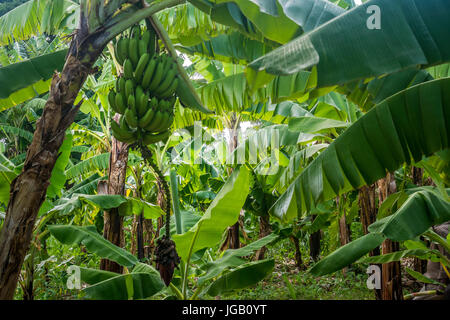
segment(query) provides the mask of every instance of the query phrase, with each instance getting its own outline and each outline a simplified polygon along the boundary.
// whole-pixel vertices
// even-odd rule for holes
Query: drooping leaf
[[[314,265],[309,271],[314,275],[319,276],[331,273],[339,270],[357,260],[371,250],[381,245],[385,238],[382,234],[376,233],[370,233],[361,237],[338,249]]]
[[[117,276],[119,274],[118,273],[106,271],[104,270],[94,269],[90,268],[80,267],[80,273],[81,281],[85,282],[86,283],[92,285]]]
[[[46,92],[49,90],[51,81],[54,71],[61,71],[63,67],[67,50],[63,50],[48,54],[13,64],[0,68],[0,112]]]
[[[163,210],[157,205],[148,202],[138,198],[128,197],[124,203],[120,205],[119,210],[119,214],[123,216],[132,215],[138,215],[143,214],[145,219],[156,219],[165,214]]]
[[[372,109],[347,129],[301,173],[271,208],[271,213],[283,220],[289,220],[307,211],[319,202],[328,200],[343,193],[373,182],[385,176],[386,171],[393,171],[404,163],[409,163],[420,160],[423,155],[428,156],[438,151],[449,147],[450,132],[446,129],[450,127],[449,119],[446,115],[450,107],[450,78],[427,82],[407,89],[387,99]]]
[[[82,175],[90,172],[100,170],[100,171],[104,170],[108,168],[109,164],[110,152],[104,153],[93,156],[87,159],[83,160],[76,164],[68,168],[65,172],[67,179],[71,179]]]
[[[341,121],[336,120],[317,117],[310,117],[304,116],[306,117],[291,118],[289,121],[289,129],[293,131],[309,133],[314,133],[326,129],[334,128],[345,127],[349,126],[349,123]]]
[[[51,234],[59,241],[64,244],[71,245],[85,245],[88,251],[92,252],[104,258],[114,261],[123,266],[131,268],[139,262],[137,258],[126,250],[114,245],[98,233],[95,226],[87,226],[83,227],[71,225],[50,225],[48,228]]]
[[[311,67],[317,65],[318,79],[318,87],[323,87],[346,83],[354,80],[387,74],[409,67],[417,65],[434,65],[450,61],[450,46],[446,40],[450,37],[450,32],[448,16],[450,12],[450,3],[445,0],[431,0],[426,2],[419,0],[401,0],[397,1],[383,0],[371,0],[339,16],[318,28],[295,39],[287,44],[252,62],[250,66],[257,70],[263,70],[275,74],[292,74]],[[368,28],[366,24],[368,20],[367,8],[372,5],[379,6],[381,13],[381,29]]]
[[[200,220],[191,228],[183,234],[179,235],[173,235],[173,239],[176,244],[178,254],[183,260],[188,257],[190,249],[192,253],[206,247],[213,247],[219,242],[225,229],[235,223],[249,191],[249,172],[243,165],[239,168],[236,168],[208,208]]]
[[[271,273],[274,267],[274,259],[269,259],[267,260],[257,261],[248,263],[237,269],[226,273],[213,282],[208,289],[207,293],[212,296],[216,296],[233,290],[242,289],[255,284],[264,279],[267,275]]]
[[[279,237],[275,234],[270,234],[270,235],[255,241],[249,244],[244,247],[237,249],[230,249],[226,250],[221,258],[211,262],[207,264],[204,268],[207,272],[197,280],[199,285],[204,282],[212,278],[217,276],[222,273],[226,269],[239,266],[245,264],[245,260],[241,258],[251,254],[255,251],[268,244],[274,241]]]
[[[129,274],[119,275],[113,278],[108,279],[83,289],[86,298],[100,300],[127,300],[131,298],[135,300],[149,298],[163,289],[164,285],[161,281],[159,275],[148,273],[131,273]],[[132,292],[132,297],[129,297],[129,292]]]

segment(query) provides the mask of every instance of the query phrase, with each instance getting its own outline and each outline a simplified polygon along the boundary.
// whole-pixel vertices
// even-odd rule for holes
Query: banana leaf
[[[160,279],[159,275],[148,273],[129,273],[131,274],[118,275],[115,277],[102,281],[83,289],[86,298],[100,300],[114,300],[145,299],[150,297],[162,290],[164,286]]]
[[[449,111],[450,107],[450,78],[446,78],[427,82],[407,89],[383,101],[354,123],[336,139],[333,143],[306,167],[271,208],[270,212],[281,220],[287,221],[310,210],[317,203],[331,199],[338,195],[371,183],[385,176],[387,171],[393,171],[404,163],[419,162],[423,156],[429,156],[438,151],[449,148],[450,134],[447,129],[450,125]]]
[[[139,262],[137,258],[126,250],[114,245],[98,233],[95,226],[87,226],[83,227],[71,225],[49,225],[48,229],[53,236],[59,241],[64,244],[71,245],[85,245],[88,250],[100,256],[100,257],[108,259],[128,268],[131,268]]]
[[[0,68],[0,111],[2,111],[49,91],[51,80],[54,72],[62,70],[67,52],[67,49],[41,56],[13,64]]]
[[[242,289],[255,284],[264,279],[267,275],[271,273],[274,267],[274,259],[269,259],[267,260],[257,261],[248,263],[239,268],[227,273],[220,277],[211,284],[207,291],[208,295],[215,296],[234,290]]]
[[[318,80],[317,87],[324,87],[342,84],[352,81],[391,73],[417,65],[432,66],[450,61],[450,45],[447,40],[450,36],[450,3],[445,0],[400,0],[396,1],[384,0],[371,0],[341,15],[264,56],[253,61],[249,66],[259,71],[264,70],[270,73],[279,75],[292,74],[312,67],[317,65]],[[369,29],[366,24],[368,20],[367,8],[372,5],[379,6],[381,13],[381,29]]]
[[[236,168],[210,205],[200,220],[186,232],[182,234],[173,235],[173,240],[176,244],[178,254],[182,259],[186,260],[190,254],[204,248],[209,248],[214,246],[221,240],[223,232],[230,226],[237,221],[240,211],[243,206],[249,190],[249,171],[243,165],[239,168]]]

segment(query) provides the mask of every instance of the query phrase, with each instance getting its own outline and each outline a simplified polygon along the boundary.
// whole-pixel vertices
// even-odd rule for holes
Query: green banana
[[[169,99],[171,100],[168,100],[171,111],[173,111],[173,108],[175,104],[177,97],[175,96],[173,96]]]
[[[146,114],[141,118],[138,121],[138,126],[141,128],[145,128],[150,123],[153,118],[155,114],[154,110],[150,109],[148,109]]]
[[[117,61],[122,66],[125,59],[123,55],[121,54],[120,49],[120,43],[122,43],[124,39],[122,38],[120,38],[116,43],[114,47],[114,51],[115,57]]]
[[[135,91],[134,93],[135,84],[133,80],[129,79],[127,79],[125,85],[125,96],[127,97],[131,95],[134,95]]]
[[[165,79],[161,82],[161,83],[156,90],[157,95],[158,94],[162,94],[167,92],[166,91],[172,83],[177,74],[177,73],[176,69],[172,68],[166,73]]]
[[[118,109],[120,114],[124,114],[126,109],[126,106],[124,97],[123,93],[119,92],[117,92],[115,96],[115,104],[117,108]]]
[[[147,89],[149,85],[151,80],[157,64],[157,60],[156,58],[152,58],[148,64],[146,69],[145,70],[143,78],[141,83],[143,88],[146,89]]]
[[[136,116],[133,112],[132,109],[127,109],[124,114],[125,118],[126,121],[128,125],[132,128],[136,128],[138,125],[138,120]]]
[[[110,123],[113,134],[118,140],[129,139],[134,137],[134,132],[128,131],[121,127],[117,122],[112,119],[111,119]]]
[[[133,113],[136,117],[137,118],[136,106],[136,102],[135,97],[134,95],[129,95],[128,98],[127,102],[128,108],[129,110],[130,108],[133,112]]]
[[[148,107],[148,102],[149,98],[148,93],[143,93],[140,95],[139,96],[137,92],[136,94],[136,106],[137,112],[140,117],[144,116],[149,108]]]
[[[124,78],[127,79],[132,79],[133,77],[133,73],[134,69],[133,68],[133,64],[131,60],[127,58],[124,62],[123,68],[124,74]]]
[[[165,112],[163,112],[161,117],[161,121],[156,125],[155,126],[152,131],[155,132],[160,132],[162,131],[161,127],[162,128],[168,120],[170,116],[169,113]]]
[[[120,113],[119,110],[116,105],[115,100],[115,94],[113,90],[110,90],[108,94],[108,100],[111,110],[117,113]]]
[[[119,88],[121,90],[117,91],[120,92],[124,94],[125,92],[125,86],[126,80],[122,77],[119,78],[119,84],[118,82]]]
[[[142,81],[141,80],[148,62],[150,59],[150,57],[148,53],[144,53],[140,58],[135,71],[135,79],[138,83]]]
[[[167,129],[171,123],[169,125],[170,118],[170,114],[166,112],[162,114],[164,115],[163,116],[162,119],[160,123],[154,130],[154,132],[161,132]]]
[[[146,145],[158,142],[164,140],[168,138],[170,134],[170,131],[165,131],[167,132],[157,133],[159,134],[146,133],[143,137],[142,141],[144,145]]]
[[[119,63],[119,64],[123,65],[124,61],[128,58],[128,51],[129,39],[127,38],[122,38],[117,42],[116,51],[117,49],[116,56],[120,59],[117,59]]]
[[[158,86],[162,79],[163,75],[164,68],[164,64],[160,62],[159,62],[156,68],[154,76],[153,76],[149,86],[148,88],[150,91],[154,91]]]
[[[139,40],[138,42],[138,46],[139,56],[141,56],[147,53],[148,53],[147,50],[148,43],[144,40]]]
[[[139,25],[135,25],[131,28],[131,32],[130,34],[131,38],[138,39],[140,38],[141,34],[141,29]]]
[[[174,77],[176,78],[174,79],[169,87],[165,92],[160,95],[163,98],[167,98],[171,96],[176,90],[178,86],[179,82],[179,81],[178,77]],[[174,100],[172,105],[176,102]],[[176,98],[174,95],[173,97],[176,99]]]
[[[147,47],[146,47],[147,49],[150,40],[151,35],[149,30],[145,30],[142,35],[141,40],[146,43]],[[147,50],[145,51],[148,52]]]
[[[157,42],[156,32],[151,28],[148,30],[150,34],[150,38],[148,44],[148,51],[150,55],[154,56],[156,52],[156,40]]]
[[[149,107],[150,107],[155,110],[157,109],[159,102],[157,98],[155,97],[153,97],[150,101]]]
[[[116,92],[120,92],[121,91],[120,88],[120,79],[124,79],[121,77],[117,78],[117,79],[115,83],[115,90]]]
[[[135,38],[131,38],[129,41],[129,51],[128,49],[130,59],[134,67],[137,66],[138,60],[139,62],[139,57],[138,40]]]
[[[162,112],[158,110],[155,114],[152,120],[149,125],[145,127],[145,130],[150,132],[154,132],[155,128],[159,126],[163,118],[163,114]]]

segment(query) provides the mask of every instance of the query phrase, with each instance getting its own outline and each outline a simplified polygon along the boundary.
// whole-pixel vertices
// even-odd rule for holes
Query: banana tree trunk
[[[110,155],[108,181],[106,185],[106,194],[117,195],[125,195],[125,184],[128,159],[128,144],[119,141],[112,137],[112,147]],[[104,227],[103,234],[104,238],[119,247],[123,247],[123,217],[119,215],[118,208],[114,208],[104,212]],[[123,268],[115,262],[106,259],[102,259],[100,265],[100,269],[113,272],[121,273]],[[118,121],[118,115],[116,115],[113,121]]]
[[[413,184],[417,185],[418,186],[422,186],[423,184],[423,177],[424,169],[413,166],[412,165],[411,172],[412,180]],[[426,272],[427,261],[414,257],[413,264],[413,270],[422,274]],[[424,240],[422,236],[421,238],[422,242]]]
[[[312,261],[318,261],[321,249],[320,246],[321,235],[320,230],[319,230],[309,235],[311,236],[309,238],[310,253],[310,257]],[[312,222],[316,217],[316,215],[313,215]]]
[[[90,34],[86,17],[82,14],[80,18],[80,24],[72,39],[62,72],[53,76],[48,99],[45,105],[42,116],[37,122],[32,142],[28,149],[22,172],[12,182],[10,188],[10,198],[3,227],[0,233],[0,299],[12,299],[17,284],[18,276],[26,254],[29,248],[34,226],[38,212],[45,199],[47,189],[50,183],[51,172],[59,155],[58,151],[64,140],[66,131],[74,120],[80,105],[74,106],[74,102],[80,90],[88,75],[93,72],[91,68],[101,53],[107,42],[101,33]]]
[[[259,239],[263,238],[271,233],[272,231],[270,223],[270,218],[269,214],[266,214],[259,217],[260,226],[259,227]],[[265,253],[267,250],[266,246],[264,246],[258,250],[255,255],[255,259],[258,260],[263,260],[265,256]]]
[[[368,229],[369,225],[370,225],[376,221],[377,213],[376,199],[375,190],[375,185],[373,184],[368,186],[364,186],[359,190],[359,194],[360,220],[363,227],[363,231],[365,235],[369,233]],[[377,247],[369,252],[369,256],[376,256],[380,255],[380,249]],[[375,289],[375,294],[376,300],[382,300],[381,289]],[[381,269],[382,265],[378,265]]]
[[[382,300],[403,300],[401,277],[401,270],[400,261],[388,263],[382,265],[382,270],[381,293]],[[396,192],[396,185],[393,173],[388,173],[387,177],[377,182],[379,191],[379,205],[391,194]],[[382,254],[386,254],[395,252],[399,250],[399,244],[388,239],[382,243],[381,250]]]
[[[58,157],[58,151],[65,137],[65,132],[74,120],[79,108],[74,102],[88,75],[93,72],[92,67],[109,41],[116,35],[141,20],[163,9],[180,4],[183,0],[167,0],[153,4],[148,8],[139,10],[132,16],[125,14],[119,13],[121,18],[113,13],[120,8],[120,2],[114,2],[84,1],[80,2],[80,14],[79,25],[73,35],[62,72],[53,76],[48,99],[44,108],[43,115],[37,122],[32,142],[28,149],[22,172],[12,181],[10,189],[10,197],[2,230],[0,232],[0,299],[13,299],[19,273],[26,253],[29,247],[34,226],[38,212],[45,199],[46,192],[50,182],[51,173]],[[112,13],[107,17],[102,17],[106,10]]]
[[[66,131],[73,121],[80,107],[73,105],[76,97],[88,75],[101,50],[93,50],[89,52],[82,52],[79,43],[85,40],[86,36],[81,28],[74,37],[63,69],[60,75],[55,74],[52,80],[49,97],[44,108],[42,117],[37,121],[32,143],[28,149],[22,173],[12,181],[10,189],[10,198],[3,227],[0,233],[0,299],[12,299],[17,283],[19,273],[26,253],[29,247],[35,222],[39,209],[44,201],[54,165],[59,156],[58,151],[64,140]]]

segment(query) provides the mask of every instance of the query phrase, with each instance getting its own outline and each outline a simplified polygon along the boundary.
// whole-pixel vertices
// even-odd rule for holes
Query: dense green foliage
[[[98,58],[74,102],[81,108],[65,135],[34,229],[30,248],[23,265],[15,297],[19,299],[318,299],[374,299],[376,294],[366,286],[368,264],[401,261],[402,277],[415,283],[403,289],[403,295],[419,290],[422,283],[440,284],[405,266],[412,259],[433,261],[450,268],[449,258],[430,247],[433,243],[450,252],[450,238],[436,234],[431,227],[450,221],[450,97],[449,2],[442,0],[370,0],[356,7],[354,1],[300,0],[194,0],[166,9],[140,21],[139,37],[133,27],[114,37]],[[86,1],[27,1],[0,1],[0,231],[10,202],[10,183],[22,172],[36,126],[46,104],[54,72],[63,70],[70,38]],[[143,97],[145,108],[156,95],[143,84],[144,66],[151,84],[155,74],[167,90],[176,77],[177,84],[167,95],[171,102],[164,125],[143,129],[136,114],[143,118],[149,112],[135,112],[136,96]],[[89,25],[94,29],[106,22],[112,28],[146,10],[131,4],[113,9],[103,5]],[[160,277],[159,243],[170,236],[181,261],[167,287]],[[103,238],[108,226],[107,212],[120,215],[122,232],[121,247]],[[367,7],[372,4],[383,7],[383,27],[379,30],[366,29]],[[115,165],[124,169],[123,194],[104,194]],[[127,161],[116,164],[114,155],[117,140],[128,143]],[[387,238],[398,243],[399,251],[372,256]],[[81,287],[70,289],[70,266],[79,267]],[[123,273],[100,270],[104,258],[119,264]],[[158,133],[161,127],[165,137],[143,144],[145,131]],[[159,72],[152,73],[150,54],[158,56]],[[125,91],[127,99],[123,111],[117,104]],[[133,132],[132,138],[122,135],[126,126]],[[151,45],[143,40],[149,34],[155,37]]]

